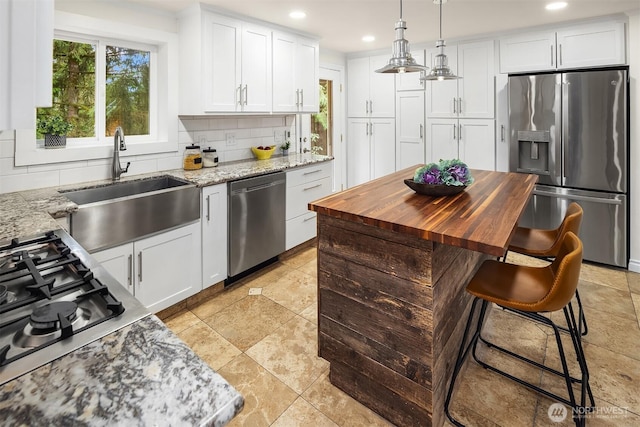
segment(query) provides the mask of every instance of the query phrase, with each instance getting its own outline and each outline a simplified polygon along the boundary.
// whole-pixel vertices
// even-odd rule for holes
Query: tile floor
[[[231,422],[232,426],[385,426],[390,424],[330,384],[328,377],[329,363],[317,357],[316,268],[316,249],[309,247],[285,258],[197,305],[164,319],[167,325],[203,359],[229,381],[245,398],[245,410]],[[640,274],[583,264],[580,289],[590,330],[583,342],[591,375],[591,384],[599,411],[587,420],[588,426],[640,426]],[[466,371],[453,398],[452,413],[468,426],[571,426],[570,417],[559,423],[551,421],[547,413],[552,401],[481,368],[474,361],[467,361]],[[485,334],[499,342],[511,342],[526,347],[528,354],[542,362],[559,367],[555,340],[548,329],[494,308],[485,326]],[[490,360],[545,387],[561,390],[562,382],[496,354],[492,350],[482,349],[482,353]],[[509,259],[514,262],[535,264],[539,261],[517,256]]]

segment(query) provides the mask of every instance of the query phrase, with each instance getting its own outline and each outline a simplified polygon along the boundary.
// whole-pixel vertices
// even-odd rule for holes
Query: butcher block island
[[[308,205],[318,216],[318,355],[330,362],[330,379],[333,384],[395,424],[402,426],[441,426],[444,421],[444,401],[471,300],[465,289],[466,285],[484,259],[503,255],[516,225],[528,201],[537,178],[533,175],[476,170],[471,171],[475,182],[458,195],[439,197],[419,195],[405,185],[403,180],[412,176],[417,166],[412,167],[319,200]]]

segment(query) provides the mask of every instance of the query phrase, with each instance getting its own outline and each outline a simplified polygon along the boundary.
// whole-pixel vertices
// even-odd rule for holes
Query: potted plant
[[[280,147],[282,151],[283,156],[288,156],[289,153],[288,152],[289,149],[291,144],[289,140],[285,141]]]
[[[59,115],[54,114],[41,117],[38,118],[37,123],[37,129],[40,134],[44,135],[44,144],[45,148],[64,148],[66,145],[66,134],[72,129],[72,125]]]

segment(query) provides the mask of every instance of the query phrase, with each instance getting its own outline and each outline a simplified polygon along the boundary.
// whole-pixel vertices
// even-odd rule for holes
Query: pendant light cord
[[[440,27],[439,35],[440,35],[439,39],[442,40],[442,0],[439,0],[439,8],[440,22],[439,29]]]
[[[403,16],[403,5],[402,0],[400,0],[400,20],[402,20]]]

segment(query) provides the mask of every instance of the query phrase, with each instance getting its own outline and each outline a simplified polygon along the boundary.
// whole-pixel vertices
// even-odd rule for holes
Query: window
[[[114,135],[116,127],[121,126],[127,136],[150,136],[150,100],[152,47],[144,48],[123,47],[123,43],[115,43],[107,41],[86,41],[71,37],[59,37],[54,40],[53,55],[53,107],[37,109],[37,120],[43,119],[48,116],[60,116],[73,126],[67,134],[68,138],[75,138],[75,143],[86,144],[104,142],[103,138]],[[44,137],[38,133],[37,138]]]

